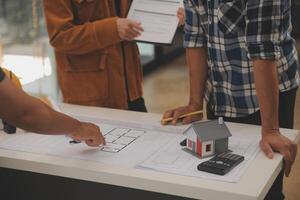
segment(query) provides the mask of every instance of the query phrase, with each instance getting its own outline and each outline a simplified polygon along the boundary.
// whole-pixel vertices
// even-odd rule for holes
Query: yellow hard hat
[[[2,68],[7,78],[9,78],[17,88],[21,89],[22,87],[22,86],[18,77],[11,71],[4,68]]]

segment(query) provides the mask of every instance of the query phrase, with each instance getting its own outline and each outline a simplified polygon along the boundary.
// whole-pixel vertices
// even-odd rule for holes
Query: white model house
[[[185,132],[187,138],[186,141],[186,148],[196,154],[201,158],[206,157],[223,152],[228,151],[228,139],[231,135],[231,134],[225,123],[221,120],[214,120],[210,121],[193,123]]]

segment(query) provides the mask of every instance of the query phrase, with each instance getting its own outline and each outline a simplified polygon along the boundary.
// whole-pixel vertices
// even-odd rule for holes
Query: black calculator
[[[230,171],[236,166],[244,160],[244,156],[239,155],[229,152],[225,152],[215,156],[209,160],[201,163],[198,166],[198,170],[201,171],[207,172],[219,175],[224,175],[228,173]]]

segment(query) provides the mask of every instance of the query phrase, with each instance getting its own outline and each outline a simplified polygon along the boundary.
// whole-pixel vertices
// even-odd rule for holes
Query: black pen
[[[71,140],[68,142],[71,144],[77,144],[81,143],[81,141]]]

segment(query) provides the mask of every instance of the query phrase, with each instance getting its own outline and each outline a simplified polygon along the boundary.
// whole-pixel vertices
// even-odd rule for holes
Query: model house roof
[[[223,139],[227,138],[231,136],[231,134],[228,128],[225,123],[221,123],[220,125],[218,120],[213,120],[211,121],[199,122],[193,123],[189,129],[194,129],[194,131],[197,135],[201,141],[207,141],[214,140]]]

